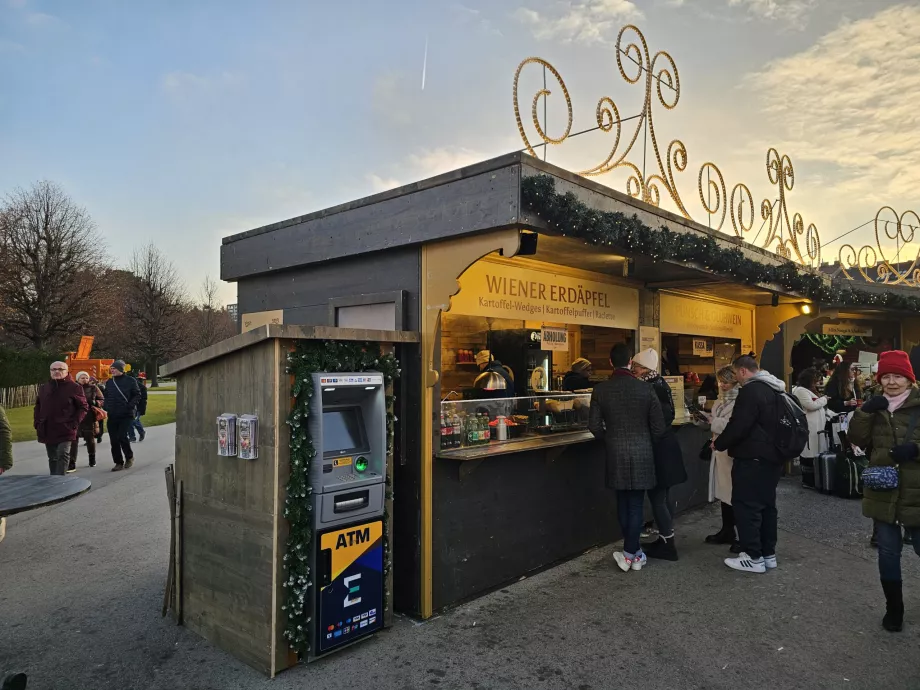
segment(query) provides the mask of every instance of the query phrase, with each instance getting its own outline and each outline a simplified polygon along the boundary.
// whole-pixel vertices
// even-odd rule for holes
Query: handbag
[[[874,466],[865,468],[860,476],[864,487],[872,490],[881,491],[891,491],[899,488],[899,465],[892,466]],[[920,408],[913,410],[907,432],[904,439],[907,443],[913,435],[920,417]]]
[[[108,413],[103,409],[93,405],[92,410],[96,421],[100,421],[105,419],[108,417]]]

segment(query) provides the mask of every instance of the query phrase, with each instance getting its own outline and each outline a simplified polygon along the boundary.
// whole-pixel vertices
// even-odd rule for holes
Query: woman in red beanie
[[[885,629],[894,632],[902,630],[904,612],[900,561],[902,545],[901,524],[911,536],[915,552],[920,555],[920,430],[920,391],[916,386],[916,378],[907,353],[900,351],[891,351],[880,354],[877,375],[883,394],[872,398],[853,414],[847,436],[854,445],[871,449],[869,466],[898,466],[898,488],[891,490],[864,490],[863,513],[874,521],[878,544],[880,579],[886,599],[886,613],[882,622]]]

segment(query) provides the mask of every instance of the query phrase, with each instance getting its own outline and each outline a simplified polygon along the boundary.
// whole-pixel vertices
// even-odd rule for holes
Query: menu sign
[[[848,336],[871,337],[873,332],[871,327],[861,325],[851,322],[841,322],[836,324],[827,323],[822,325],[822,331],[824,335]]]
[[[487,261],[479,261],[471,266],[459,279],[460,291],[451,298],[450,313],[477,316],[537,321],[542,320],[554,322],[636,330],[638,323],[639,300],[637,290],[543,271]]]
[[[753,318],[751,309],[747,307],[715,303],[666,294],[662,294],[660,300],[660,328],[662,332],[678,334],[706,336],[738,340],[748,344],[753,338]]]

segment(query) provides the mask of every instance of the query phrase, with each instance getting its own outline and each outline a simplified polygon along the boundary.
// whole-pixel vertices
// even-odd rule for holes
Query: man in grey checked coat
[[[653,447],[653,441],[664,436],[666,429],[661,405],[653,389],[649,384],[635,378],[628,368],[631,356],[626,344],[617,344],[611,349],[610,362],[615,371],[610,379],[595,386],[591,398],[589,428],[596,438],[604,440],[606,447],[606,481],[608,487],[616,490],[619,523],[624,536],[624,550],[613,555],[622,571],[640,570],[647,560],[639,542],[643,519],[643,503],[646,490],[654,488],[657,482]]]

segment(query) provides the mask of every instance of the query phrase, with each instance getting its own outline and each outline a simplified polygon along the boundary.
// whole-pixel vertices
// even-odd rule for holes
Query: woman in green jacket
[[[873,519],[878,543],[878,560],[881,583],[886,599],[886,612],[882,623],[886,630],[896,632],[902,629],[904,612],[900,561],[902,546],[901,524],[911,536],[915,552],[920,555],[920,441],[920,391],[916,386],[916,378],[907,354],[902,351],[891,351],[880,354],[877,378],[882,387],[882,394],[871,399],[855,412],[849,425],[848,440],[857,446],[868,450],[870,466],[898,466],[898,488],[886,491],[865,489],[862,513]]]

